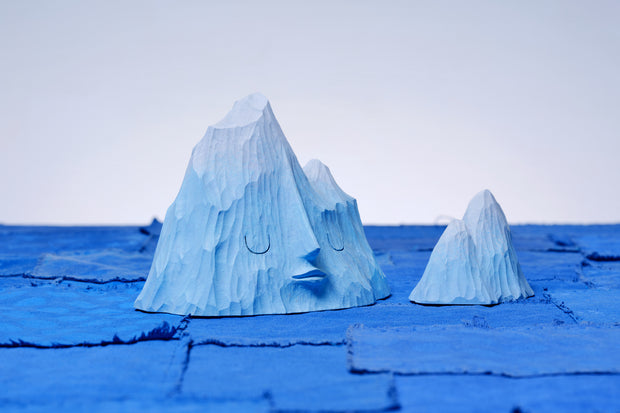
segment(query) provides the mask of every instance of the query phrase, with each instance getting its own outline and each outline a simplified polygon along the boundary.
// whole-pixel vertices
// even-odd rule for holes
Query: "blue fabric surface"
[[[368,375],[353,375],[346,371],[346,353],[343,347],[335,346],[315,346],[299,345],[286,348],[269,348],[234,347],[228,348],[210,345],[192,347],[189,366],[184,378],[181,395],[192,397],[234,399],[256,399],[262,396],[269,397],[275,409],[288,411],[302,408],[313,411],[357,411],[361,410],[380,411],[396,407],[398,403],[394,396],[392,376],[384,374]]]
[[[135,227],[49,227],[27,226],[8,226],[0,225],[0,276],[31,274],[45,254],[55,254],[75,252],[100,252],[107,249],[111,249],[115,251],[138,252],[148,243],[156,239],[140,231]]]
[[[594,262],[584,261],[581,268],[580,277],[580,281],[581,281],[592,287],[603,288],[616,289],[620,288],[620,279],[617,275],[620,271],[620,261],[608,262]]]
[[[620,329],[609,327],[563,327],[557,326],[505,328],[498,329],[483,325],[463,327],[447,327],[370,328],[359,326],[351,328],[348,335],[349,367],[353,372],[392,372],[402,374],[489,374],[513,377],[529,377],[564,374],[620,374],[620,353],[617,348],[620,341]]]
[[[553,300],[560,306],[568,309],[575,320],[583,324],[612,325],[620,328],[620,304],[619,306],[620,293],[620,289],[597,289],[591,288],[581,295],[578,289],[569,289],[552,293]]]
[[[273,412],[270,402],[266,397],[254,400],[190,399],[178,397],[159,398],[154,397],[150,399],[127,398],[123,400],[80,400],[50,401],[39,404],[33,403],[24,404],[6,403],[2,405],[4,411],[24,413],[45,413],[53,411],[64,412],[113,413],[159,412],[192,413],[258,412],[262,413]]]
[[[20,257],[38,256],[44,253],[58,253],[64,251],[79,251],[112,248],[127,251],[138,251],[148,237],[137,228],[132,226],[104,227],[59,227],[37,226],[8,226],[0,225],[0,254],[5,255],[14,254]]]
[[[270,316],[234,318],[192,319],[186,331],[197,343],[214,342],[232,345],[275,345],[286,346],[297,343],[344,343],[348,326],[355,324],[363,324],[369,327],[424,325],[467,325],[477,320],[493,327],[513,327],[542,324],[553,325],[571,323],[571,318],[551,302],[544,302],[533,300],[529,302],[518,302],[491,307],[477,306],[453,307],[437,307],[413,305],[408,302],[393,303],[388,300],[372,306],[344,310],[283,316]]]
[[[137,281],[146,281],[152,260],[151,256],[137,252],[133,253],[124,252],[120,250],[107,249],[102,251],[54,254],[43,254],[37,265],[30,274],[35,278],[61,278],[65,280],[86,281],[96,283],[104,283],[114,281],[122,281],[126,282]]]
[[[345,411],[401,409],[405,411],[618,411],[620,404],[617,346],[620,323],[619,287],[620,279],[619,226],[513,226],[513,239],[523,270],[536,295],[529,299],[492,306],[421,306],[410,303],[407,297],[422,275],[432,249],[445,227],[438,226],[366,227],[368,239],[393,291],[390,297],[372,306],[335,311],[276,316],[186,319],[180,316],[142,313],[133,309],[133,302],[142,287],[157,242],[160,223],[140,227],[0,227],[0,411],[128,411]],[[384,371],[388,358],[417,368],[394,373],[350,373],[350,363],[360,359]],[[475,374],[463,368],[471,366],[501,374],[526,375],[522,379]],[[600,375],[583,375],[577,368],[604,368]],[[538,362],[518,363],[515,355],[528,353]],[[463,356],[463,347],[450,349],[458,341],[470,346],[468,359]],[[369,334],[355,337],[357,325],[362,323]],[[356,347],[375,350],[357,354]]]
[[[396,376],[395,382],[399,392],[399,399],[404,412],[443,412],[466,413],[493,412],[547,412],[551,413],[616,412],[620,410],[620,375],[573,375],[520,379],[491,376],[441,375],[423,375],[419,376]]]
[[[549,253],[525,251],[519,251],[519,257],[522,269],[527,276],[528,281],[534,282],[538,281],[561,280],[571,282],[578,281],[579,275],[579,268],[583,260],[582,254],[574,253],[559,252]]]
[[[620,225],[614,225],[612,226],[599,226],[596,231],[588,231],[574,236],[574,240],[586,257],[591,260],[598,261],[620,261]]]
[[[10,346],[31,345],[45,347],[108,343],[113,342],[131,342],[143,337],[177,337],[177,330],[182,324],[182,317],[163,314],[149,314],[138,312],[133,309],[133,302],[140,289],[140,283],[113,283],[104,285],[73,282],[56,282],[18,277],[0,279],[0,312],[2,316],[0,332],[0,346]]]
[[[183,368],[186,352],[185,348],[180,347],[180,341],[150,341],[129,345],[115,345],[92,347],[79,347],[59,349],[43,349],[25,348],[3,349],[4,356],[0,365],[0,376],[3,380],[0,392],[0,400],[9,407],[27,403],[35,405],[96,402],[104,400],[143,399],[164,398],[176,390]]]

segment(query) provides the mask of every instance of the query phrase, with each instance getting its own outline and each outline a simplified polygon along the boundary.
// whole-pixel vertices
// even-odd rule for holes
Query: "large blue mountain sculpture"
[[[311,161],[303,170],[275,118],[269,103],[262,94],[253,94],[239,101],[222,121],[210,127],[194,149],[179,193],[167,212],[148,278],[134,305],[138,310],[200,316],[225,316],[294,313],[368,305],[389,295],[387,283],[366,239],[355,201],[338,187],[326,166],[318,161]]]

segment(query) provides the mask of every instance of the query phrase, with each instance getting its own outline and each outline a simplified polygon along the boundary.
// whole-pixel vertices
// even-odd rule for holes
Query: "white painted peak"
[[[483,209],[487,208],[493,205],[499,205],[492,193],[488,189],[484,189],[475,195],[472,199],[468,205],[468,211],[479,211]]]
[[[471,232],[474,228],[483,217],[485,215],[494,215],[496,219],[498,219],[500,224],[508,226],[507,221],[501,207],[491,192],[487,188],[474,196],[468,205],[467,209],[463,217],[463,219]]]
[[[451,239],[455,238],[459,239],[460,238],[471,238],[469,233],[467,227],[463,221],[459,219],[452,219],[449,223],[444,231],[443,235],[447,238],[451,238]]]
[[[316,159],[311,159],[303,168],[304,172],[316,192],[323,197],[325,201],[337,203],[351,201],[354,200],[338,186],[328,167],[320,161]]]
[[[193,150],[190,163],[197,174],[202,178],[207,171],[211,171],[211,175],[224,174],[229,175],[244,168],[243,163],[254,166],[256,170],[265,170],[273,167],[281,161],[281,157],[273,156],[273,152],[279,152],[285,157],[295,157],[273,113],[269,102],[265,96],[259,93],[254,93],[235,102],[231,110],[220,122],[208,127],[206,133]],[[236,176],[247,181],[249,177]],[[270,159],[257,159],[266,156]]]
[[[220,129],[243,127],[256,122],[264,116],[267,111],[271,112],[270,104],[267,98],[262,94],[257,92],[249,95],[235,102],[230,112],[220,121],[213,126],[213,128]]]

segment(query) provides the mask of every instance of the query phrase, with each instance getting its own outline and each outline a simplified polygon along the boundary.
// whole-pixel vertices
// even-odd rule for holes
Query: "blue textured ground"
[[[147,227],[0,227],[0,411],[38,411],[181,411],[448,411],[495,412],[620,411],[620,225],[596,226],[513,226],[513,236],[522,267],[536,294],[533,298],[491,307],[477,306],[432,307],[411,304],[406,298],[419,279],[443,226],[366,227],[367,236],[392,286],[393,296],[370,307],[294,315],[233,318],[190,319],[171,315],[147,314],[133,310],[132,303],[143,285],[157,240],[158,224]]]

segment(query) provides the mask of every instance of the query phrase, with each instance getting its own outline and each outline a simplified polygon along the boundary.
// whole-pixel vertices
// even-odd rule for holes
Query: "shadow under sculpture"
[[[532,296],[534,292],[523,275],[512,241],[511,232],[502,209],[489,190],[484,190],[476,195],[470,202],[463,219],[451,221],[435,246],[423,275],[409,297],[412,302],[423,304],[475,304],[490,305]]]
[[[237,102],[223,120],[210,127],[194,149],[179,193],[167,212],[148,278],[135,303],[135,308],[145,311],[200,316],[226,316],[293,313],[345,308],[372,304],[390,294],[386,280],[365,237],[355,200],[338,187],[326,166],[313,159],[302,169],[273,114],[269,102],[262,94],[253,94]]]

